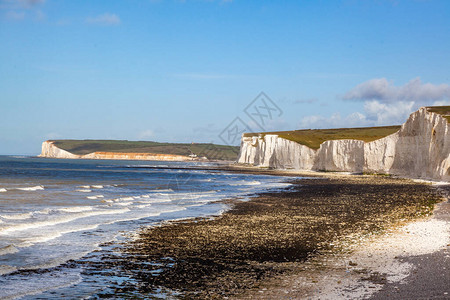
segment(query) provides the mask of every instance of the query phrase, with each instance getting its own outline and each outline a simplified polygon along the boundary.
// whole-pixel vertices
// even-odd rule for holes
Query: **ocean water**
[[[228,208],[217,200],[229,198],[238,198],[244,201],[257,192],[283,188],[289,185],[284,178],[264,175],[240,174],[211,170],[202,170],[197,168],[211,164],[194,162],[160,162],[69,160],[0,156],[0,299],[12,299],[19,298],[34,299],[61,298],[69,289],[75,298],[93,298],[102,286],[94,286],[83,270],[82,264],[69,264],[75,261],[101,254],[106,245],[132,238],[135,231],[144,226],[156,225],[163,221],[190,217],[218,215]]]

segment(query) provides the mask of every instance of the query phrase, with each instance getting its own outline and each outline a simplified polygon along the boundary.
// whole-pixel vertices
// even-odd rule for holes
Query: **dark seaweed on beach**
[[[246,290],[258,288],[265,279],[275,278],[280,275],[295,272],[296,266],[310,257],[332,249],[339,240],[351,234],[362,234],[380,232],[399,221],[417,218],[431,213],[433,205],[442,198],[429,186],[405,180],[378,176],[353,176],[349,177],[302,179],[295,182],[293,187],[283,192],[264,193],[248,202],[232,201],[232,209],[218,218],[171,222],[162,226],[143,229],[138,239],[125,247],[124,257],[116,264],[139,284],[124,284],[117,292],[137,291],[150,296],[163,293],[182,298],[220,298],[238,295]],[[102,266],[107,267],[107,262]]]

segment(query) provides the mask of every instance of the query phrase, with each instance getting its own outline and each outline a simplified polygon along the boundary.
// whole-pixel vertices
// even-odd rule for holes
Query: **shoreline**
[[[246,202],[232,201],[232,208],[216,218],[203,218],[171,222],[160,226],[143,229],[136,240],[127,244],[124,254],[131,261],[120,266],[123,271],[131,274],[139,282],[139,286],[116,287],[116,291],[127,294],[136,292],[150,295],[162,290],[168,295],[192,298],[213,297],[233,297],[262,296],[278,290],[282,285],[273,283],[304,272],[303,268],[316,257],[323,257],[345,246],[339,241],[356,232],[361,236],[374,232],[378,235],[398,223],[398,219],[408,220],[420,218],[431,213],[432,205],[440,200],[439,196],[426,185],[404,179],[379,176],[334,174],[319,174],[315,172],[301,172],[307,179],[299,179],[287,190],[276,192],[264,192]],[[248,169],[240,170],[224,168],[224,171],[232,171],[285,176],[299,176],[298,172]],[[375,202],[376,196],[384,198]],[[109,262],[117,266],[117,262]],[[260,291],[261,286],[266,290]],[[311,199],[315,202],[312,206]]]
[[[277,281],[269,282],[258,291],[249,292],[235,298],[242,299],[256,297],[263,299],[279,298],[284,299],[424,299],[434,298],[439,299],[450,299],[450,288],[448,284],[450,277],[450,270],[448,266],[450,254],[450,183],[445,186],[437,188],[444,199],[436,204],[430,215],[416,219],[405,220],[388,228],[380,234],[361,236],[352,239],[350,243],[344,243],[343,248],[338,251],[332,251],[321,256],[313,257],[297,274],[285,277]]]

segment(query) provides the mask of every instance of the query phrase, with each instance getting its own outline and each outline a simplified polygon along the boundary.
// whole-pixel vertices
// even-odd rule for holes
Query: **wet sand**
[[[143,229],[136,240],[126,245],[120,257],[105,258],[100,266],[104,271],[110,267],[125,273],[134,280],[117,284],[112,291],[116,296],[147,295],[170,295],[182,298],[221,298],[228,297],[247,298],[275,296],[280,299],[282,293],[291,298],[294,287],[288,279],[301,278],[305,273],[312,274],[308,267],[319,258],[344,251],[346,247],[363,237],[380,234],[392,227],[400,225],[409,220],[423,218],[431,214],[434,204],[443,198],[429,185],[415,183],[409,180],[378,176],[349,176],[334,174],[309,173],[304,175],[317,177],[296,180],[289,189],[281,192],[264,193],[248,201],[228,200],[231,209],[218,218],[189,220],[165,223],[161,226]],[[314,280],[308,285],[298,285],[299,289],[295,291],[296,298],[307,298],[314,289]],[[275,172],[276,174],[293,176],[293,172]],[[271,170],[257,173],[274,174]],[[325,265],[315,269],[326,270]]]

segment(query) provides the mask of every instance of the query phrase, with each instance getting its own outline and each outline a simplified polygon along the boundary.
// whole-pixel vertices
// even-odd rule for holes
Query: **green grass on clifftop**
[[[441,114],[450,124],[450,106],[434,106],[432,107],[427,107],[427,109],[429,112],[433,112],[439,114]]]
[[[383,127],[375,127],[353,128],[326,129],[302,130],[273,132],[255,133],[247,133],[243,135],[248,137],[268,134],[277,134],[279,137],[296,142],[314,149],[319,149],[320,144],[328,140],[335,140],[350,139],[361,140],[365,142],[370,142],[387,136],[396,132],[400,129],[400,126],[385,126]]]
[[[147,141],[108,140],[52,140],[54,145],[71,153],[79,155],[83,155],[95,152],[139,153],[155,153],[162,154],[185,155],[193,154],[210,159],[229,160],[236,160],[239,151],[239,147],[222,145],[192,143],[194,144],[170,143],[162,143]]]

